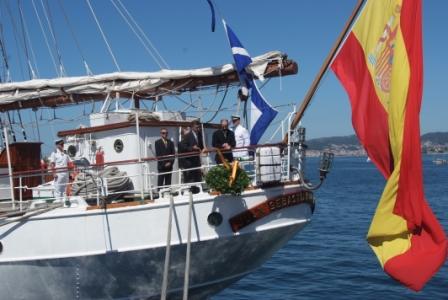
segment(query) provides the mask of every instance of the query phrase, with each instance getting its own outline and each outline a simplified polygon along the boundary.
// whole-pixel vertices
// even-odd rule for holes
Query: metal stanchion
[[[191,231],[192,219],[193,199],[193,195],[190,189],[189,194],[189,207],[188,212],[189,210],[188,219],[188,234],[187,239],[186,258],[185,267],[184,278],[183,299],[184,300],[188,300],[189,282],[190,269],[191,249]]]
[[[167,235],[166,247],[165,258],[164,269],[162,285],[161,300],[165,300],[167,295],[168,281],[168,277],[170,261],[171,239],[172,219],[174,202],[173,197],[173,196],[170,192],[170,199],[169,214],[168,218]],[[169,189],[165,189],[161,191],[164,192],[169,191]]]

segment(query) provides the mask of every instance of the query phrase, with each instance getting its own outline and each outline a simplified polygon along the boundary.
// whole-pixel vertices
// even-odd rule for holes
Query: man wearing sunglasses
[[[231,150],[236,145],[235,136],[233,131],[229,130],[228,125],[228,119],[222,119],[220,125],[221,123],[221,128],[215,131],[212,137],[212,146],[221,150],[224,158],[228,162],[233,162],[233,154]],[[217,164],[224,163],[220,157],[218,153],[215,156],[215,160]]]
[[[200,168],[201,166],[201,158],[200,153],[204,148],[200,122],[198,120],[194,120],[191,124],[191,130],[187,133],[183,135],[181,140],[178,146],[179,153],[189,153],[189,155],[181,159],[182,162],[181,167],[188,170],[184,170],[184,183],[196,183],[202,181],[202,172]],[[191,186],[192,193],[198,193],[200,189],[196,186]]]
[[[168,131],[166,128],[162,128],[160,132],[161,138],[155,142],[155,149],[156,155],[158,159],[157,165],[158,169],[158,187],[165,186],[170,186],[171,184],[172,173],[174,161],[175,157],[167,157],[163,158],[163,156],[169,156],[175,154],[175,149],[174,144],[168,137]]]

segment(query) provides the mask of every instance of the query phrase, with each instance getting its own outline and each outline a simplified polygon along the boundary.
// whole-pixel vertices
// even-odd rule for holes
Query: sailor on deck
[[[55,196],[56,198],[60,198],[64,196],[69,179],[69,175],[68,166],[70,160],[68,156],[64,151],[64,143],[63,139],[59,139],[55,141],[56,149],[54,152],[52,152],[49,158],[50,162],[50,167],[53,173],[54,178]]]
[[[250,144],[250,136],[248,130],[241,125],[240,122],[240,116],[236,115],[234,115],[231,117],[233,125],[236,144],[236,148],[244,147],[248,147]],[[235,159],[240,160],[243,158],[248,157],[248,153],[247,149],[236,149],[233,151],[233,155]]]

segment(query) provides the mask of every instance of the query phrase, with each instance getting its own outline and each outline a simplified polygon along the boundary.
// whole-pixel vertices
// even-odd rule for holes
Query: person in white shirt
[[[235,148],[246,147],[250,146],[250,136],[249,131],[240,124],[240,116],[236,115],[234,115],[231,117],[233,125],[233,129],[235,137],[236,144]],[[234,158],[240,160],[249,156],[248,151],[247,149],[234,149],[233,154]]]
[[[69,179],[69,175],[68,166],[70,160],[68,156],[64,151],[64,141],[61,139],[55,141],[56,149],[54,152],[52,152],[49,158],[50,162],[50,168],[53,172],[54,180],[55,194],[56,198],[60,198],[64,196]]]

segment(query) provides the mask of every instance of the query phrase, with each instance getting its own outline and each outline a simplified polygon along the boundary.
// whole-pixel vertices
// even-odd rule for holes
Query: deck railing
[[[174,192],[179,192],[185,189],[185,186],[197,186],[201,192],[206,188],[204,179],[198,182],[183,182],[182,175],[189,171],[200,170],[205,174],[216,165],[213,160],[216,149],[210,148],[204,150],[200,155],[198,152],[180,153],[173,155],[108,162],[102,165],[77,165],[72,168],[59,168],[54,170],[44,169],[26,171],[13,173],[13,178],[16,182],[14,189],[19,191],[15,200],[6,200],[0,201],[0,211],[17,210],[24,210],[56,201],[63,202],[67,200],[68,194],[61,198],[56,197],[51,191],[51,186],[29,187],[22,184],[24,178],[37,176],[44,178],[58,172],[81,172],[90,175],[86,180],[76,180],[76,184],[91,184],[97,187],[95,192],[87,194],[78,195],[94,201],[96,205],[100,205],[104,199],[120,195],[130,195],[131,199],[154,200],[161,197],[159,190],[169,188]],[[241,167],[247,170],[253,186],[262,183],[261,177],[271,177],[279,181],[291,180],[290,171],[290,147],[283,144],[267,144],[231,149],[235,151],[246,151],[253,154],[240,160]],[[109,167],[119,167],[125,165],[141,166],[141,173],[129,174],[122,176],[114,176],[113,180],[130,178],[134,184],[139,181],[142,176],[144,180],[139,189],[134,189],[115,191],[110,190],[110,178],[98,176],[101,171]],[[199,155],[208,158],[207,163],[200,166],[185,169],[181,168],[176,168],[169,172],[159,173],[155,164],[159,161],[186,159]],[[258,155],[263,148],[278,149],[279,155],[271,167],[261,164]],[[170,186],[157,186],[157,176],[162,174],[171,174],[172,179],[177,178]],[[41,190],[40,198],[23,200],[23,191],[32,189],[37,196]],[[10,186],[0,187],[0,192],[12,191]],[[9,178],[9,174],[0,174],[0,180]],[[285,169],[280,165],[285,162],[289,163]],[[74,182],[69,182],[66,186],[71,186]]]

